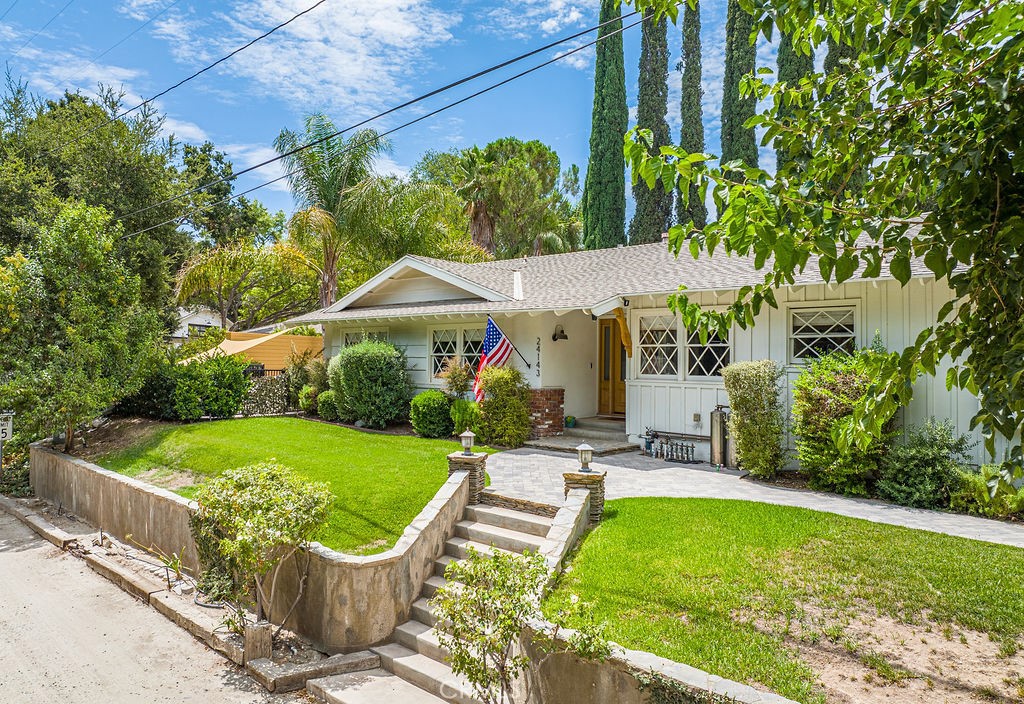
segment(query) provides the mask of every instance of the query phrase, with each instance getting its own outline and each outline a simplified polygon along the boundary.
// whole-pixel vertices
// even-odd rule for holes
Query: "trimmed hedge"
[[[404,352],[386,342],[368,340],[345,348],[331,360],[332,373],[328,374],[331,387],[344,402],[341,416],[349,415],[351,420],[361,421],[369,427],[382,428],[406,418],[409,412],[410,386],[407,370],[407,361]]]
[[[137,415],[164,420],[194,421],[204,417],[224,418],[236,415],[240,412],[251,382],[244,374],[249,362],[229,356],[215,356],[207,359],[194,361],[187,364],[177,364],[172,357],[157,361],[140,391],[119,403],[115,412],[124,415]]]
[[[453,435],[460,435],[468,429],[472,430],[477,435],[481,435],[480,425],[482,418],[479,404],[474,401],[469,401],[461,398],[455,400],[452,404],[450,411],[450,416],[453,423]]]
[[[316,398],[317,408],[317,414],[323,419],[329,421],[337,421],[339,417],[338,409],[335,392],[331,390],[322,391]]]
[[[531,425],[529,411],[530,389],[521,371],[513,367],[486,367],[481,374],[481,385],[485,394],[484,400],[480,403],[481,419],[480,428],[484,443],[510,447],[520,447],[529,438]]]
[[[413,398],[410,404],[410,421],[417,434],[423,437],[432,438],[448,438],[452,436],[454,427],[451,415],[451,399],[439,390],[432,389],[422,392]]]
[[[780,381],[783,371],[773,360],[731,363],[722,370],[723,382],[728,395],[730,411],[729,428],[731,441],[736,443],[737,455],[742,465],[755,476],[769,478],[775,475],[782,467],[785,461],[784,438],[784,422]]]

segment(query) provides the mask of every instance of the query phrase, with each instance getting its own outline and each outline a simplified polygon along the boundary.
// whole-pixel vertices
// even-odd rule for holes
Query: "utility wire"
[[[12,56],[11,59],[18,57],[23,49],[29,45],[57,19],[61,16],[64,12],[75,0],[67,0],[69,1],[23,44],[19,48]],[[7,12],[14,7],[12,5]]]
[[[438,88],[321,138],[227,176],[221,177],[159,202],[120,216],[116,220],[123,220],[176,201],[204,190],[210,187],[236,178],[274,163],[321,144],[343,134],[357,129],[391,114],[516,63],[603,28],[607,25],[627,19],[640,14],[637,10],[624,16],[610,20],[512,58]],[[589,43],[557,56],[552,60],[516,76],[512,80],[594,45],[604,37],[602,37]],[[629,27],[624,27],[605,36],[612,36],[621,32]],[[421,118],[402,126],[416,123],[425,118]],[[507,80],[487,90],[510,82]],[[634,26],[640,22],[628,26]]]
[[[54,148],[44,155],[47,156],[66,147],[76,143],[85,137],[97,131],[150,104],[154,101],[207,72],[295,21],[329,1],[327,0],[320,0],[313,5],[295,15],[283,23],[279,24],[226,55],[135,106],[115,115],[106,121],[80,134],[69,141]]]
[[[3,15],[0,15],[0,21],[3,21],[18,3],[19,0],[13,0],[13,1],[6,11],[4,11]]]
[[[651,14],[630,24],[568,51],[453,102],[370,138],[354,144],[350,144],[339,152],[339,155],[377,141],[391,134],[444,112],[499,88],[597,44],[607,38],[614,36],[643,23]],[[139,235],[170,224],[179,223],[192,216],[214,207],[227,203],[250,193],[286,179],[300,170],[296,169],[271,180],[211,203],[195,208],[187,213],[167,220],[155,225],[123,235],[122,239]],[[293,153],[309,148],[355,128],[351,127],[328,136],[273,159],[240,172],[236,176],[277,161]],[[211,185],[235,178],[236,177],[223,178],[182,195],[164,201],[136,212],[140,212],[166,204]],[[626,19],[640,13],[634,12],[620,18]],[[380,115],[385,115],[399,108],[393,108]],[[376,118],[371,118],[361,124]]]
[[[91,59],[87,65],[72,79],[71,83],[76,84],[85,74],[88,69],[93,66],[101,59],[115,49],[123,44],[160,17],[173,7],[181,2],[181,0],[173,0],[147,19],[124,37]]]

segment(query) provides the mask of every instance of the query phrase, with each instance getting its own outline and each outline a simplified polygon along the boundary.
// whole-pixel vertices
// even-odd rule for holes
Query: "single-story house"
[[[537,435],[561,433],[563,416],[619,418],[630,441],[638,443],[647,429],[683,434],[697,441],[697,459],[708,460],[711,412],[729,404],[719,370],[732,361],[771,358],[784,367],[788,387],[809,360],[830,349],[852,350],[869,345],[877,332],[887,349],[901,350],[934,321],[938,309],[951,298],[951,291],[919,262],[913,263],[912,280],[904,287],[891,277],[824,284],[813,260],[791,285],[777,293],[778,309],[764,307],[754,326],[702,344],[697,334],[684,329],[666,300],[683,283],[693,299],[708,307],[729,305],[740,288],[764,280],[749,258],[718,255],[695,260],[685,252],[677,258],[661,243],[469,264],[406,255],[331,306],[291,320],[288,325],[323,324],[326,357],[369,336],[388,340],[407,351],[410,376],[417,389],[440,388],[438,375],[445,358],[456,356],[475,364],[480,356],[487,316],[491,315],[526,360],[513,353],[509,363],[521,368],[533,389],[533,416]],[[904,411],[903,423],[919,424],[930,418],[949,419],[965,434],[979,403],[970,393],[945,389],[945,367],[936,376],[919,378],[913,404]],[[976,446],[976,461],[983,461],[983,447]]]
[[[225,333],[225,339],[216,347],[182,362],[185,363],[213,355],[238,356],[248,359],[252,364],[261,366],[265,372],[280,372],[285,370],[289,357],[293,355],[306,353],[314,357],[320,356],[324,348],[323,336],[319,335],[297,335],[287,334],[287,328],[274,333],[235,332],[229,331]]]
[[[221,328],[221,318],[218,312],[206,307],[196,307],[194,308],[177,308],[178,320],[177,327],[168,337],[168,341],[176,345],[180,345],[192,337],[202,334],[212,328]]]

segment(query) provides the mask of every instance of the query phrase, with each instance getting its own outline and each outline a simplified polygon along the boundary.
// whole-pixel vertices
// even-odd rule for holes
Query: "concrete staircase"
[[[638,450],[638,445],[628,442],[625,421],[613,418],[594,417],[577,419],[576,428],[565,428],[562,435],[531,440],[525,445],[536,448],[575,454],[577,445],[587,443],[593,447],[595,456],[607,455]]]
[[[466,559],[470,546],[487,555],[496,551],[517,552],[539,549],[551,526],[551,519],[510,509],[480,504],[466,507],[462,520],[455,527],[455,534],[446,542],[445,553],[435,561],[435,573],[423,585],[421,596],[412,606],[412,619],[398,627],[393,636],[395,642],[371,649],[381,657],[381,669],[333,676],[310,681],[306,688],[318,701],[339,704],[480,704],[472,697],[470,684],[454,674],[446,662],[448,653],[439,643],[429,599],[446,583],[444,572],[450,562]]]

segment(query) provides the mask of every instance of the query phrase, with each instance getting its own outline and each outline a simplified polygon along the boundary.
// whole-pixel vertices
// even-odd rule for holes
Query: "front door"
[[[600,353],[599,358],[599,415],[624,415],[626,408],[626,351],[621,339],[617,321],[613,319],[600,319],[599,324]]]

